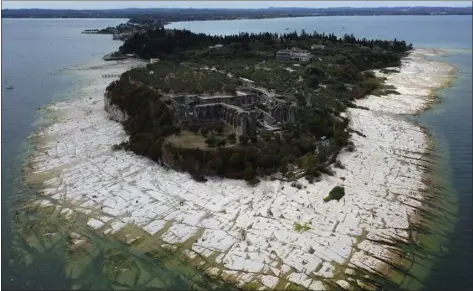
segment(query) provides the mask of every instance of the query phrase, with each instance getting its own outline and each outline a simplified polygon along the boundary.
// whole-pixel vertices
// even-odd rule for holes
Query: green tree
[[[206,138],[205,142],[208,146],[212,148],[216,146],[217,140],[214,135],[211,135]]]
[[[243,160],[243,159],[240,154],[241,153],[236,152],[232,154],[230,158],[230,163],[233,165],[238,165],[242,164]]]
[[[313,89],[317,89],[320,83],[319,78],[315,76],[311,76],[307,81],[307,85],[311,88]]]
[[[148,151],[147,156],[151,158],[152,160],[157,161],[160,159],[162,151],[162,139],[158,139],[160,140],[156,140],[149,148]]]
[[[286,174],[288,171],[288,165],[286,163],[282,163],[279,168],[280,172],[284,174]]]
[[[235,133],[231,133],[227,135],[227,138],[230,143],[235,143],[236,141],[236,135]]]
[[[225,139],[220,139],[219,141],[218,139],[217,146],[220,147],[225,147],[227,143],[227,140]]]
[[[224,130],[224,126],[222,125],[218,125],[215,127],[215,131],[216,130],[218,134],[222,134]]]
[[[240,135],[239,138],[240,143],[244,145],[246,145],[248,143],[249,139],[250,138],[246,135]]]
[[[278,132],[274,137],[275,137],[275,142],[278,144],[282,143],[281,142],[281,136]]]
[[[221,168],[222,164],[223,164],[221,159],[217,157],[215,157],[215,158],[211,160],[207,163],[207,167],[211,170],[215,172],[216,172]]]
[[[247,165],[244,171],[243,177],[246,181],[250,181],[254,179],[255,175],[255,172],[251,164]]]

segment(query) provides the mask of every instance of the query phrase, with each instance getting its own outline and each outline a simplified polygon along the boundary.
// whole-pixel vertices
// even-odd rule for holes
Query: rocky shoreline
[[[437,50],[415,50],[403,63],[400,73],[378,74],[387,78],[386,83],[395,86],[400,95],[371,96],[356,102],[369,110],[351,108],[345,113],[351,116],[351,127],[364,135],[352,134],[356,148],[355,152],[343,152],[338,156],[343,168],[334,168],[335,176],[324,176],[321,181],[310,185],[305,179],[300,180],[301,189],[280,181],[263,181],[256,187],[251,187],[240,181],[213,178],[204,183],[195,182],[186,174],[167,170],[146,159],[127,152],[112,150],[112,146],[125,140],[126,136],[120,124],[109,119],[121,120],[126,117],[103,102],[105,88],[111,80],[99,77],[104,74],[120,73],[136,65],[136,61],[110,62],[77,71],[78,77],[91,81],[77,98],[49,106],[49,110],[61,116],[54,124],[35,133],[37,151],[31,155],[29,166],[25,171],[27,181],[41,182],[43,200],[32,202],[36,206],[48,207],[53,206],[71,221],[78,212],[91,218],[86,223],[98,232],[119,237],[129,244],[138,239],[148,241],[156,246],[174,251],[212,277],[220,278],[241,288],[252,289],[285,289],[298,286],[313,290],[331,289],[335,285],[345,289],[371,287],[363,278],[367,274],[389,277],[395,268],[402,265],[404,253],[395,244],[414,243],[411,228],[419,212],[425,209],[423,193],[428,187],[428,154],[432,144],[423,129],[398,117],[420,113],[434,101],[433,92],[450,81],[455,71],[449,65],[424,59],[426,56],[444,54]],[[324,203],[323,199],[333,186],[345,186],[346,196],[339,201]],[[301,231],[294,229],[296,224],[308,226]],[[127,233],[131,226],[135,231]]]

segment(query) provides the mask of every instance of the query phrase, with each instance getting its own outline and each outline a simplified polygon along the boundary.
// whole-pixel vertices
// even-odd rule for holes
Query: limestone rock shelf
[[[194,182],[187,174],[165,169],[145,158],[123,151],[112,151],[111,147],[127,138],[120,124],[109,119],[108,113],[104,111],[103,93],[110,80],[99,76],[126,71],[134,62],[101,65],[75,71],[78,77],[90,82],[75,99],[50,106],[50,110],[65,114],[54,124],[37,132],[38,149],[31,157],[32,169],[28,170],[27,179],[52,171],[55,175],[43,175],[42,190],[43,200],[34,202],[43,206],[51,205],[51,198],[69,219],[74,219],[74,213],[85,213],[90,217],[89,226],[104,234],[112,234],[123,230],[128,223],[144,230],[156,242],[156,248],[163,247],[179,252],[195,265],[200,265],[211,277],[218,277],[241,287],[261,289],[282,289],[294,284],[313,290],[329,289],[334,284],[346,289],[358,285],[355,274],[363,270],[387,276],[390,269],[386,262],[399,263],[401,257],[394,247],[389,247],[382,241],[409,241],[409,223],[416,215],[416,208],[422,208],[423,195],[418,190],[428,186],[422,181],[421,158],[429,145],[428,137],[415,125],[397,118],[391,114],[410,114],[423,110],[431,100],[431,91],[445,83],[451,76],[452,68],[442,63],[425,60],[426,50],[416,50],[403,64],[400,72],[387,75],[387,83],[394,85],[401,94],[380,97],[370,96],[357,103],[372,110],[349,109],[353,128],[363,133],[366,137],[353,134],[356,151],[341,153],[340,160],[346,169],[334,169],[336,174],[332,177],[324,176],[320,182],[309,184],[304,178],[298,182],[303,186],[300,190],[282,181],[263,181],[256,187],[248,187],[244,181],[211,179],[204,183]],[[346,195],[339,201],[322,202],[330,190],[337,185],[345,186]],[[105,103],[114,120],[123,120],[126,116]],[[309,226],[309,230],[298,232],[293,228],[296,223]]]

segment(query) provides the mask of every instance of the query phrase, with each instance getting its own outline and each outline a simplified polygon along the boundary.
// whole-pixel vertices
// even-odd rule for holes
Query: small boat
[[[6,89],[13,89],[13,86],[6,86]]]
[[[289,30],[289,28],[287,28],[284,30]]]

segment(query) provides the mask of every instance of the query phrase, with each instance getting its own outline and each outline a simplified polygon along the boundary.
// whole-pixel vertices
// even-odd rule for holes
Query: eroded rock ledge
[[[404,61],[400,73],[386,74],[388,84],[395,85],[401,95],[371,96],[357,103],[371,110],[348,109],[352,122],[351,126],[366,136],[352,135],[357,151],[341,153],[339,157],[344,169],[335,169],[335,176],[324,176],[320,182],[311,185],[304,179],[300,180],[301,190],[281,181],[263,181],[256,187],[247,186],[243,181],[212,179],[204,183],[194,182],[187,174],[167,170],[147,159],[128,152],[111,150],[112,145],[127,139],[120,124],[109,119],[102,103],[103,93],[110,80],[100,78],[101,74],[123,72],[131,63],[77,71],[80,78],[91,80],[92,84],[82,90],[80,98],[55,104],[49,108],[61,112],[67,111],[67,117],[37,133],[38,149],[31,157],[31,168],[27,170],[28,181],[42,180],[42,193],[45,199],[34,204],[47,207],[54,200],[64,215],[73,220],[77,213],[86,213],[90,218],[87,224],[103,234],[119,236],[130,243],[138,237],[153,240],[157,246],[175,251],[213,277],[217,277],[246,289],[288,289],[292,284],[312,290],[332,289],[335,284],[345,289],[358,287],[369,288],[363,277],[364,272],[388,277],[393,265],[400,265],[403,254],[394,243],[411,241],[410,223],[416,219],[416,211],[423,208],[421,190],[428,186],[423,179],[424,157],[430,141],[419,127],[395,117],[391,114],[412,114],[422,110],[432,101],[432,90],[441,86],[450,79],[453,70],[448,65],[423,59],[432,51],[416,50]],[[324,203],[323,199],[333,187],[339,185],[344,186],[346,194],[341,200]],[[135,237],[125,239],[126,224],[143,230]],[[122,120],[126,116],[104,103],[114,120]],[[295,223],[308,226],[301,233],[295,230]]]

